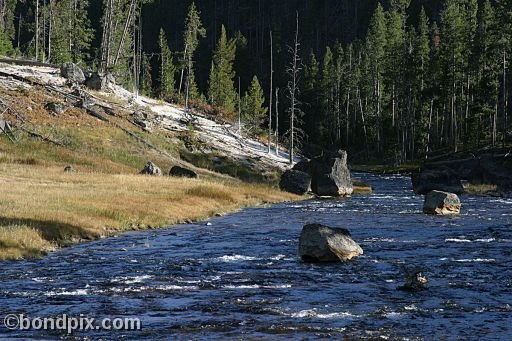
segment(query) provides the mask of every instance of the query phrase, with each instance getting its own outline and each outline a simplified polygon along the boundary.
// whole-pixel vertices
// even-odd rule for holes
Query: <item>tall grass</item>
[[[249,205],[296,199],[293,195],[277,191],[266,186],[233,182],[216,182],[208,180],[185,179],[166,177],[154,177],[126,174],[111,174],[91,172],[64,173],[61,167],[33,165],[0,163],[0,204],[2,208],[0,215],[0,259],[35,255],[39,252],[44,252],[51,245],[61,246],[78,241],[92,239],[129,229],[165,226],[190,220],[203,219],[216,213],[223,213],[239,209]]]

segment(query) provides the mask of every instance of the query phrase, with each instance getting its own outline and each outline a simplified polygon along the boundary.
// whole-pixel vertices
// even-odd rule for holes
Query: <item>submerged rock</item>
[[[158,176],[163,176],[163,174],[160,168],[156,166],[153,162],[149,161],[148,162],[140,173],[141,174],[145,175]]]
[[[426,272],[426,269],[419,267],[415,267],[411,269],[403,268],[402,269],[406,277],[406,281],[404,285],[397,288],[397,290],[408,291],[414,291],[412,292],[421,291],[427,289],[428,279],[423,273]]]
[[[303,195],[310,191],[311,185],[311,177],[309,174],[302,171],[295,170],[287,170],[281,177],[280,181],[279,186],[281,190],[299,195]]]
[[[417,194],[426,194],[435,190],[459,194],[463,193],[464,189],[459,176],[451,169],[447,167],[440,167],[442,168],[430,169],[423,169],[416,173],[412,173],[411,178],[414,192]]]
[[[170,170],[169,174],[170,176],[179,177],[194,178],[198,178],[198,174],[195,172],[189,169],[183,167],[177,166],[173,166]]]
[[[423,212],[428,214],[447,215],[460,214],[461,203],[459,198],[456,194],[452,193],[445,192],[439,191],[431,191],[426,195],[423,208]]]
[[[308,262],[327,262],[346,261],[363,254],[362,248],[353,240],[349,231],[342,228],[333,228],[319,224],[309,224],[304,226],[300,235],[299,244],[299,254],[303,261]]]

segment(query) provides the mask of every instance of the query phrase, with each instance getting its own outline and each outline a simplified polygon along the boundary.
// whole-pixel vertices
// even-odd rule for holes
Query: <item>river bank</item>
[[[112,174],[88,172],[64,173],[61,167],[7,164],[0,164],[0,201],[2,209],[0,220],[0,260],[40,256],[56,248],[84,241],[106,237],[125,231],[157,228],[190,221],[202,220],[215,215],[236,211],[244,207],[298,199],[294,195],[282,192],[265,185],[247,184],[235,180],[187,179],[164,177],[152,177],[133,174]]]

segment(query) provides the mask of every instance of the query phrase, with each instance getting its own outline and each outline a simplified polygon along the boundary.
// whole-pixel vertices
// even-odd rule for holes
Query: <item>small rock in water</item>
[[[204,225],[206,226],[210,226],[213,224],[210,222],[208,222]]]
[[[410,269],[404,267],[400,270],[405,274],[406,280],[404,285],[397,288],[397,290],[408,291],[414,292],[418,291],[427,290],[428,278],[424,274],[427,270],[423,268],[419,267],[415,267]]]

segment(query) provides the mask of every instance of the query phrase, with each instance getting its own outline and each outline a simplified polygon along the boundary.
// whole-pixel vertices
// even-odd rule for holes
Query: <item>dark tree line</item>
[[[262,134],[265,130],[285,140],[297,136],[297,145],[312,144],[331,149],[345,148],[358,158],[385,159],[400,162],[424,157],[430,151],[480,147],[505,143],[510,140],[510,56],[512,52],[512,2],[504,0],[382,0],[298,0],[282,1],[260,0],[199,0],[195,1],[159,0],[0,0],[0,54],[16,55],[53,63],[73,61],[103,72],[113,73],[121,83],[137,92],[177,101],[209,104],[225,112],[241,113],[252,133]],[[269,93],[278,102],[271,106]],[[290,73],[293,60],[300,61]]]

